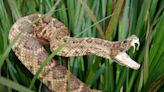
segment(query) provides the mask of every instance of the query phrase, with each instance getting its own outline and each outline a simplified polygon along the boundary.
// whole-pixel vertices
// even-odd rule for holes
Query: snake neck
[[[121,43],[123,42],[119,41],[113,42],[97,38],[75,38],[67,36],[66,36],[64,37],[62,38],[64,39],[56,40],[58,39],[53,39],[50,41],[50,45],[51,51],[54,51],[63,44],[65,44],[65,45],[57,54],[57,55],[66,57],[79,56],[89,55],[91,54],[95,55],[109,59],[110,59],[116,56],[118,53],[126,50],[126,47]]]

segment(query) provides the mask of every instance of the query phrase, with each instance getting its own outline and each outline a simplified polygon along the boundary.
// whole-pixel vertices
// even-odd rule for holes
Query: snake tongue
[[[136,70],[140,68],[140,64],[137,63],[133,60],[124,52],[120,52],[119,54],[114,57],[114,58],[116,61],[118,63],[124,66],[127,66],[128,67]]]

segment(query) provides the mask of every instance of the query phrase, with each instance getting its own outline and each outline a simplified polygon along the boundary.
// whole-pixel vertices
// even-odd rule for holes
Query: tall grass
[[[30,92],[36,90],[42,90],[46,89],[39,86],[41,85],[39,81],[32,80],[33,76],[20,62],[12,51],[11,48],[12,44],[9,44],[8,35],[10,28],[14,22],[22,16],[24,16],[38,12],[44,14],[50,11],[54,14],[52,16],[63,22],[67,26],[72,37],[93,37],[100,38],[108,40],[122,40],[129,36],[133,34],[137,35],[140,39],[141,44],[140,49],[136,53],[132,53],[132,49],[127,52],[134,60],[141,64],[141,68],[138,70],[133,70],[126,67],[121,66],[115,63],[111,60],[107,60],[97,56],[91,55],[80,57],[73,57],[69,58],[68,63],[69,70],[81,80],[91,88],[97,89],[101,90],[105,92],[118,92],[122,90],[126,92],[146,92],[144,91],[153,92],[164,92],[164,56],[164,39],[163,41],[164,33],[164,0],[118,0],[115,2],[112,0],[61,0],[54,12],[54,6],[57,0],[0,0],[0,92],[12,91],[12,89],[23,92]],[[27,87],[32,86],[35,81],[34,87],[32,90]],[[64,61],[66,60],[60,57],[58,61]],[[51,59],[54,55],[52,53]],[[40,67],[43,68],[44,66]]]

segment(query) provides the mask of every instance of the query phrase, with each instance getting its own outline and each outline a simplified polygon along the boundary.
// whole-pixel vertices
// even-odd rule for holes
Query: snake
[[[90,55],[94,55],[107,59],[112,60],[119,64],[130,68],[136,70],[140,68],[140,64],[131,59],[125,51],[129,50],[132,46],[135,52],[136,48],[139,48],[139,39],[136,35],[132,35],[121,41],[112,41],[104,40],[100,38],[86,37],[83,38],[71,37],[67,27],[61,22],[55,18],[51,16],[46,15],[48,16],[41,17],[44,15],[42,14],[37,13],[22,17],[15,22],[10,29],[8,38],[10,43],[16,38],[19,33],[22,33],[18,38],[15,43],[12,47],[12,49],[18,58],[29,71],[33,74],[35,74],[39,68],[42,63],[48,58],[49,54],[44,47],[44,45],[49,45],[52,52],[56,50],[63,44],[65,44],[65,46],[55,54],[58,56],[68,57],[79,56]],[[57,62],[57,60],[53,59],[43,68],[43,69],[37,78],[41,81],[53,92],[68,92],[68,88],[71,92],[93,92],[93,90],[89,88],[86,84],[79,80],[77,77],[70,73],[70,78],[67,77],[69,72],[66,67],[65,67]],[[22,31],[23,28],[32,23],[32,25],[25,29],[25,32],[23,32]],[[68,80],[69,78],[70,83],[69,87],[68,85]],[[33,23],[33,22],[37,19],[38,19],[38,21]]]

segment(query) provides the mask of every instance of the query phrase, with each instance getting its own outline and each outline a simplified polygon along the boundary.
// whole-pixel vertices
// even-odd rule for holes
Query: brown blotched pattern
[[[61,49],[57,54],[57,55],[66,57],[79,56],[85,55],[92,54],[103,57],[108,59],[112,59],[120,52],[122,52],[131,47],[130,41],[134,38],[138,38],[135,36],[123,43],[122,41],[112,42],[106,40],[95,38],[73,38],[69,36],[69,31],[68,33],[67,27],[65,27],[63,23],[62,23],[56,19],[49,16],[46,16],[41,19],[40,19],[30,27],[25,29],[24,28],[30,23],[31,23],[36,20],[42,15],[38,14],[34,14],[19,19],[12,27],[9,34],[9,38],[10,42],[23,30],[28,30],[25,32],[23,32],[17,41],[12,48],[17,56],[24,65],[25,65],[34,75],[40,66],[48,56],[48,54],[44,48],[43,47],[44,43],[48,43],[50,44],[50,48],[53,52],[54,51],[60,46],[65,43],[67,43],[64,48]],[[56,60],[52,60],[49,64],[45,66],[39,77],[40,80],[51,90],[55,92],[66,92],[68,88],[68,72],[66,68],[61,65],[57,64]],[[81,81],[71,74],[70,75],[70,88],[71,92],[90,92],[93,91],[89,88],[83,83]]]

